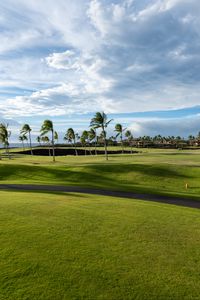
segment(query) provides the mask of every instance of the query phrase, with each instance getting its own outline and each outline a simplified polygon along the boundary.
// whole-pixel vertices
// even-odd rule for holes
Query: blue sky
[[[15,139],[20,126],[25,122],[29,122],[37,136],[42,120],[48,118],[52,119],[61,137],[67,128],[72,126],[78,131],[87,129],[90,118],[97,111],[105,111],[114,120],[111,131],[115,123],[120,122],[133,131],[134,136],[162,134],[186,136],[190,134],[197,134],[200,129],[200,70],[200,5],[198,0],[76,0],[72,1],[68,0],[8,0],[0,2],[0,63],[1,67],[0,78],[0,121],[9,122],[13,130],[13,140]]]

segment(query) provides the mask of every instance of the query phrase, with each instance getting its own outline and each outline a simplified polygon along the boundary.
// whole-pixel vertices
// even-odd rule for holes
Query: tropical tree
[[[55,133],[53,123],[51,120],[45,120],[42,125],[41,128],[40,133],[41,131],[41,136],[43,136],[50,132],[51,134],[51,141],[53,153],[53,162],[55,162]]]
[[[73,142],[75,154],[78,155],[78,153],[76,147],[76,138],[77,136],[74,131],[73,128],[69,128],[66,133],[64,137],[64,139],[70,141],[68,142]]]
[[[116,145],[116,136],[110,136],[109,139],[109,141],[112,146]]]
[[[75,133],[76,143],[77,141],[77,144],[80,139],[80,137],[78,133]]]
[[[23,151],[25,149],[24,142],[25,141],[29,140],[28,139],[26,135],[24,134],[19,136],[19,141],[22,142]]]
[[[29,136],[29,140],[31,155],[33,155],[32,147],[31,134],[32,129],[31,128],[29,125],[30,124],[24,124],[20,132],[21,134],[26,136],[27,135]]]
[[[41,139],[42,142],[48,145],[50,145],[50,140],[48,136],[42,136]],[[49,147],[49,156],[51,156],[51,152]]]
[[[72,143],[72,139],[68,136],[67,137],[66,133],[63,139],[67,142],[71,144]]]
[[[97,137],[96,130],[92,128],[91,128],[89,132],[88,133],[89,139],[92,143],[93,140],[95,144],[95,155],[97,155],[97,148],[96,150],[97,146],[96,148],[97,144]]]
[[[84,130],[82,133],[80,140],[81,138],[81,144],[84,146],[85,150],[85,156],[86,154],[86,149],[89,136],[88,131]]]
[[[194,140],[195,138],[195,136],[191,135],[189,135],[188,138],[190,140]]]
[[[126,129],[125,127],[124,129],[122,125],[118,123],[118,124],[115,125],[115,130],[117,133],[116,137],[120,136],[122,150],[122,154],[124,152],[123,139],[123,133]]]
[[[150,136],[146,136],[146,135],[142,137],[140,137],[140,141],[142,142],[142,147],[144,148],[145,147],[149,147],[149,145],[152,141],[152,140]]]
[[[58,144],[58,135],[57,131],[54,131],[54,142],[55,140]]]
[[[129,144],[130,147],[131,145],[131,152],[132,154],[132,149],[133,145],[132,144],[133,140],[133,136],[130,130],[128,130],[125,132],[125,136],[128,140]]]
[[[82,147],[84,147],[85,153],[86,156],[86,142],[85,138],[81,135],[80,140]]]
[[[36,139],[36,140],[39,144],[40,146],[41,144],[41,140],[42,140],[41,136],[37,136]]]
[[[100,132],[98,136],[97,134],[97,142],[101,147],[103,145],[104,147],[104,136],[103,132]]]
[[[106,129],[109,124],[112,120],[107,120],[107,115],[103,112],[96,112],[95,116],[93,117],[91,121],[90,126],[91,127],[95,129],[101,128],[102,130],[103,137],[104,141],[105,155],[107,161],[108,159],[107,147],[106,136]]]
[[[9,138],[11,135],[11,131],[8,130],[8,124],[1,123],[0,126],[0,143],[2,143],[3,144],[5,149],[6,149],[7,154],[9,158],[10,160],[11,158],[9,151]]]

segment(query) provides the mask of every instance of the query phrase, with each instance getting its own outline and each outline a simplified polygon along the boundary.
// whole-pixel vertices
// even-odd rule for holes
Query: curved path
[[[171,204],[188,207],[200,209],[200,199],[195,200],[188,198],[181,198],[170,196],[158,195],[148,194],[144,194],[132,192],[117,191],[103,190],[99,189],[87,188],[75,186],[71,186],[49,185],[43,185],[23,184],[0,184],[0,190],[27,191],[36,191],[59,192],[71,192],[91,194],[117,197],[133,199],[138,200],[143,200],[164,203]]]

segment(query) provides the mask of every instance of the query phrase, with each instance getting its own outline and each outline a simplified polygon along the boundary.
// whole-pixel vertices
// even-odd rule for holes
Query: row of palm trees
[[[88,142],[94,142],[95,146],[95,153],[97,154],[97,129],[100,129],[101,131],[99,138],[103,140],[105,152],[105,157],[108,161],[107,141],[106,136],[106,129],[113,119],[108,120],[107,115],[103,112],[97,112],[91,120],[90,125],[90,131],[84,130],[79,138],[79,134],[74,132],[73,128],[69,128],[64,136],[64,140],[69,141],[67,142],[73,143],[76,155],[79,155],[76,146],[79,139],[81,144],[85,146]],[[40,136],[37,137],[37,141],[40,143],[41,141],[47,143],[51,143],[53,151],[53,161],[55,161],[55,140],[58,140],[58,135],[53,126],[53,122],[49,120],[45,120],[42,125],[40,132]],[[31,135],[31,129],[29,124],[24,124],[20,132],[19,140],[23,143],[24,148],[24,141],[29,140],[30,144],[31,154],[33,154],[32,148]],[[126,129],[120,124],[116,124],[115,129],[117,133],[116,137],[120,136],[121,143],[123,140],[123,133]],[[132,136],[130,131],[126,131],[126,137],[130,139]],[[48,137],[44,135],[50,132],[51,134],[51,142]],[[122,145],[122,153],[123,151],[123,142]],[[85,150],[86,152],[86,147]]]
[[[185,140],[180,137],[163,137],[160,135],[153,137],[148,136],[140,137],[137,139],[133,139],[133,136],[130,130],[128,130],[119,123],[115,125],[115,129],[116,135],[111,137],[107,139],[106,131],[108,126],[113,120],[113,119],[108,120],[107,115],[103,112],[96,112],[90,123],[90,131],[84,130],[80,136],[74,132],[73,128],[69,128],[65,133],[64,140],[67,141],[73,145],[76,155],[78,155],[77,146],[78,140],[85,148],[85,154],[86,152],[86,145],[90,145],[92,142],[95,146],[95,154],[97,154],[97,144],[100,140],[104,144],[105,154],[106,161],[108,159],[108,155],[107,146],[108,142],[116,143],[116,139],[119,137],[121,143],[122,149],[122,154],[124,151],[124,135],[129,145],[133,146],[142,146],[168,144],[179,144]],[[55,131],[53,123],[51,120],[45,120],[42,125],[40,131],[40,135],[36,139],[40,145],[41,142],[51,146],[52,150],[53,161],[55,162],[55,141],[58,141],[58,133]],[[24,142],[29,142],[30,149],[32,156],[33,154],[32,140],[31,133],[32,130],[29,124],[24,124],[20,131],[19,141],[23,143],[22,144],[24,149]],[[9,150],[9,140],[11,132],[8,128],[8,124],[0,123],[0,141],[4,146],[9,157],[11,157]],[[189,136],[189,144],[196,143],[197,139],[193,136]],[[97,136],[97,130],[100,129],[101,133]],[[200,132],[199,134],[199,141],[200,139]],[[50,134],[50,139],[48,135],[48,134]]]
[[[49,137],[44,135],[50,133],[51,135],[51,141],[53,152],[53,160],[55,163],[55,140],[59,139],[58,138],[58,134],[54,129],[53,122],[50,120],[45,120],[42,125],[40,131],[40,136],[38,137],[37,138],[38,141],[50,142]],[[32,145],[31,132],[32,130],[29,124],[24,124],[20,132],[19,140],[23,142],[24,143],[24,141],[29,139],[30,147],[31,154],[33,155]],[[24,144],[23,145],[24,148]]]
[[[67,142],[73,143],[76,156],[78,153],[76,146],[79,139],[82,145],[86,144],[88,140],[94,141],[95,145],[95,153],[97,153],[96,147],[97,143],[97,137],[96,130],[101,128],[101,137],[103,140],[105,150],[105,154],[106,160],[108,160],[108,156],[106,136],[106,129],[112,120],[108,120],[107,115],[103,112],[97,112],[91,120],[90,125],[90,130],[88,131],[84,130],[80,138],[77,133],[74,132],[73,128],[69,128],[64,136],[64,140],[69,141]],[[53,122],[50,120],[45,120],[42,125],[40,131],[40,136],[36,137],[38,142],[52,143],[51,144],[53,152],[53,160],[55,163],[55,140],[58,140],[58,133],[54,129]],[[31,131],[32,130],[29,124],[24,124],[20,132],[19,140],[22,142],[24,149],[24,142],[29,140],[30,147],[31,151],[31,154],[33,154],[32,146]],[[124,130],[120,124],[116,124],[116,130],[122,139],[122,133]],[[45,135],[49,133],[51,134],[51,140]]]

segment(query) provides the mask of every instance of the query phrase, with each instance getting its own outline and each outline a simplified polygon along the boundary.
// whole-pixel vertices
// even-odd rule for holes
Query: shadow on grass
[[[117,164],[113,165],[88,165],[86,169],[90,169],[92,173],[96,173],[98,172],[106,174],[112,173],[117,174],[131,173],[132,172],[143,174],[148,176],[165,177],[169,177],[173,178],[180,177],[184,178],[187,177],[179,172],[178,170],[170,169],[169,166],[164,166],[141,164]]]
[[[180,178],[184,180],[189,178],[176,169],[168,166],[137,164],[93,164],[95,165],[88,164],[80,166],[60,167],[55,166],[47,167],[49,166],[12,165],[0,164],[0,181],[4,181],[26,183],[37,183],[70,185],[101,188],[113,189],[117,190],[128,188],[129,190],[137,185],[144,186],[142,177],[144,176],[145,182],[150,185],[152,182],[159,181],[162,183],[163,178],[175,179]],[[137,175],[141,175],[139,179],[137,179]]]
[[[189,185],[188,190],[199,190],[200,188],[200,186],[190,186]]]

